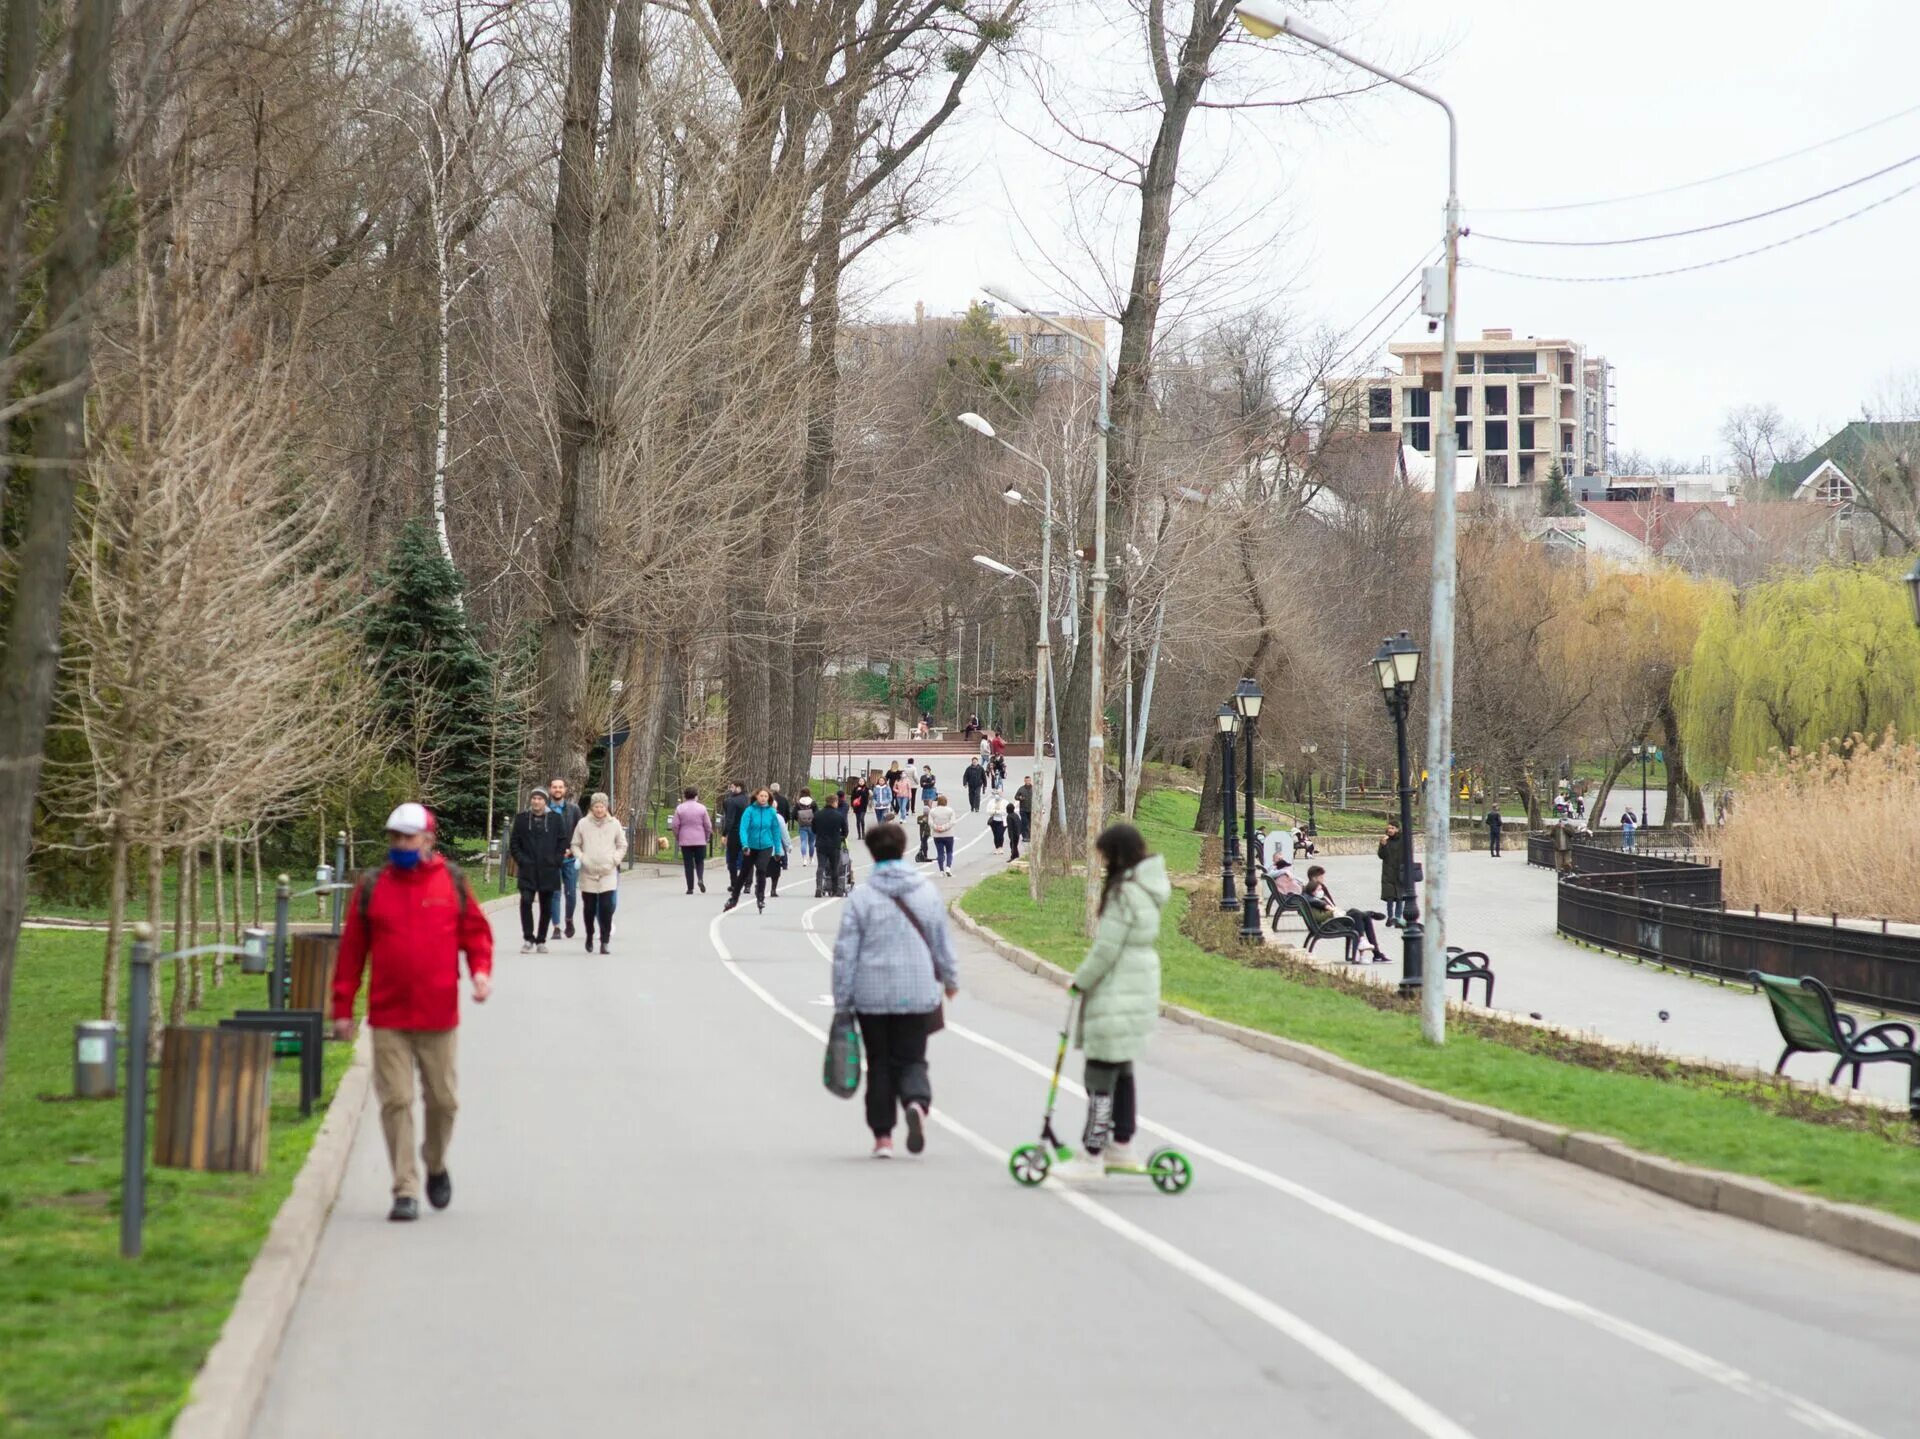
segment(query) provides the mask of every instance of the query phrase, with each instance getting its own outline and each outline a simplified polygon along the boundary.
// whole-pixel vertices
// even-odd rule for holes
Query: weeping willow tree
[[[1752,770],[1774,750],[1808,749],[1855,734],[1920,734],[1920,632],[1893,568],[1832,568],[1771,581],[1717,600],[1704,619],[1689,662],[1676,676],[1675,691],[1680,724],[1692,762],[1700,773]]]

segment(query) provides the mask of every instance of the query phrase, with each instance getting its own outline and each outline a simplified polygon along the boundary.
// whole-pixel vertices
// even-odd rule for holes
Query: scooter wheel
[[[1170,1195],[1182,1193],[1192,1182],[1192,1166],[1187,1157],[1175,1149],[1161,1149],[1152,1154],[1148,1162],[1147,1171],[1152,1183],[1163,1193]]]
[[[1030,1142],[1015,1149],[1009,1158],[1009,1170],[1016,1182],[1027,1187],[1037,1186],[1044,1181],[1050,1171],[1052,1159],[1045,1145]]]

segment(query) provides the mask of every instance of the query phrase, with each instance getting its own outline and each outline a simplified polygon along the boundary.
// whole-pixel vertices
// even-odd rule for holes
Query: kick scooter
[[[1038,1186],[1047,1178],[1054,1164],[1070,1161],[1075,1151],[1061,1142],[1054,1130],[1052,1120],[1080,993],[1075,990],[1070,992],[1066,1023],[1060,1033],[1039,1142],[1023,1144],[1011,1153],[1008,1166],[1015,1181],[1026,1187]],[[1193,1173],[1191,1162],[1185,1154],[1169,1147],[1153,1151],[1144,1165],[1126,1166],[1106,1165],[1106,1175],[1146,1176],[1164,1195],[1180,1194],[1191,1184]]]

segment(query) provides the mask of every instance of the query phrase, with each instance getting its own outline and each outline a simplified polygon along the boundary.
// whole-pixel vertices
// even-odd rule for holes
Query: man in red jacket
[[[475,1002],[485,1002],[491,993],[492,938],[490,925],[465,880],[433,850],[434,820],[420,803],[404,803],[387,820],[388,862],[377,874],[358,883],[347,906],[333,987],[335,1039],[352,1039],[354,1006],[363,968],[370,963],[368,1021],[373,1029],[373,1079],[394,1177],[391,1221],[413,1221],[419,1216],[420,1175],[414,1151],[415,1069],[424,1090],[426,1195],[435,1208],[446,1208],[453,1188],[444,1162],[457,1108],[456,1044],[460,955],[464,952]]]

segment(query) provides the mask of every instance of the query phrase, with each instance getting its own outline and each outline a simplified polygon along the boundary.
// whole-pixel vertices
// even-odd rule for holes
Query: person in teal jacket
[[[1097,1177],[1108,1170],[1138,1167],[1130,1146],[1136,1125],[1137,1103],[1133,1064],[1143,1053],[1158,1016],[1160,1000],[1160,964],[1157,948],[1162,912],[1172,892],[1163,856],[1151,855],[1141,831],[1123,821],[1109,826],[1095,843],[1107,866],[1093,942],[1074,977],[1073,989],[1081,995],[1078,1043],[1086,1054],[1085,1083],[1089,1098],[1082,1154],[1054,1171],[1057,1177],[1069,1180]]]
[[[773,804],[770,789],[763,787],[756,791],[749,806],[742,813],[736,829],[743,858],[734,873],[732,888],[723,912],[736,907],[749,877],[753,878],[758,909],[764,911],[769,878],[776,898],[779,870],[786,853],[786,828]]]

